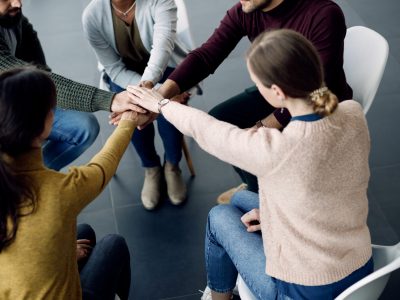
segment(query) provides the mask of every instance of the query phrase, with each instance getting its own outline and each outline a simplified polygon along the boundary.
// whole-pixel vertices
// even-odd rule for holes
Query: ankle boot
[[[143,206],[148,210],[152,210],[156,207],[160,200],[161,181],[162,175],[160,166],[157,167],[145,168],[145,177],[143,186],[141,194],[141,198]]]
[[[182,178],[181,171],[178,165],[173,165],[166,161],[164,168],[164,173],[165,179],[167,186],[167,192],[170,200],[174,205],[178,205],[182,203],[186,198],[186,185]]]

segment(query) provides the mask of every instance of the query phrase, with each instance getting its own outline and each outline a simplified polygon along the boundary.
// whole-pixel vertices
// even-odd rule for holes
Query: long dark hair
[[[22,216],[19,210],[22,206],[31,205],[33,211],[36,204],[36,200],[32,191],[32,187],[27,177],[23,177],[15,173],[9,161],[30,150],[35,139],[43,132],[47,115],[56,106],[56,89],[54,83],[46,73],[35,68],[30,67],[9,70],[0,74],[0,252],[14,240],[17,232],[19,218]]]
[[[289,96],[295,98],[304,98],[312,104],[315,112],[321,115],[329,115],[336,109],[338,102],[337,97],[326,88],[324,88],[324,76],[323,67],[318,53],[312,43],[299,33],[288,29],[281,29],[263,32],[254,40],[247,53],[247,57],[248,63],[252,71],[260,80],[264,86],[270,88],[272,84],[276,84]]]

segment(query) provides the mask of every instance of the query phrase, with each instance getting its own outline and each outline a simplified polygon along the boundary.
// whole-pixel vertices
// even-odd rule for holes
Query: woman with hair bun
[[[165,99],[155,92],[147,89],[130,87],[131,97],[141,106],[154,112],[158,112],[185,134],[193,137],[204,150],[227,162],[256,175],[259,183],[259,195],[245,190],[233,195],[231,204],[215,206],[209,213],[206,234],[205,255],[208,279],[208,286],[202,299],[230,299],[239,272],[250,289],[258,299],[333,299],[348,287],[373,271],[370,233],[366,222],[368,210],[367,190],[369,175],[368,159],[370,148],[369,132],[362,108],[356,101],[350,100],[338,103],[337,97],[325,86],[320,59],[313,45],[300,34],[290,30],[282,29],[263,33],[254,41],[247,53],[247,66],[252,79],[265,99],[275,107],[287,108],[292,116],[291,122],[282,131],[265,127],[261,123],[258,128],[242,129],[215,119],[203,112]]]

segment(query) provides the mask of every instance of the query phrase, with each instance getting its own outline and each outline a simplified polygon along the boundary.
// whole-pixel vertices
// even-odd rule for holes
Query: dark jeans
[[[160,166],[161,165],[159,156],[157,154],[154,143],[155,131],[154,124],[152,123],[141,130],[135,130],[131,140],[141,160],[143,167],[147,168]],[[158,130],[165,150],[165,154],[164,159],[174,165],[178,165],[182,157],[182,145],[183,135],[169,122],[160,114],[157,119]],[[122,91],[125,89],[112,82],[111,80],[107,75],[105,81],[106,79],[110,86],[110,90],[117,93]],[[171,68],[167,68],[162,79],[161,78],[160,83],[166,80],[166,79],[173,69]]]
[[[265,100],[256,87],[250,87],[240,94],[239,94],[212,108],[209,114],[220,120],[233,124],[241,128],[249,128],[255,125],[257,121],[262,119],[272,113],[275,109]],[[241,178],[243,182],[248,185],[248,190],[253,192],[258,193],[258,185],[256,176],[249,173],[236,167],[234,168]]]
[[[93,248],[87,260],[79,263],[80,276],[82,291],[82,296],[84,300],[114,300],[116,293],[121,300],[128,299],[131,279],[130,260],[130,256],[128,248],[124,238],[116,234],[109,234],[96,243],[96,238],[94,230],[88,224],[79,224],[77,228],[77,239],[89,239]]]

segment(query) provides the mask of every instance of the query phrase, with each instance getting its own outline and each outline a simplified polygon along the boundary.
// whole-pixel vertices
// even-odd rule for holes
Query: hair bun
[[[327,116],[333,113],[337,107],[338,103],[338,100],[335,94],[334,94],[325,86],[315,90],[309,94],[311,102],[312,102],[314,109],[314,111],[318,114],[323,116]]]

